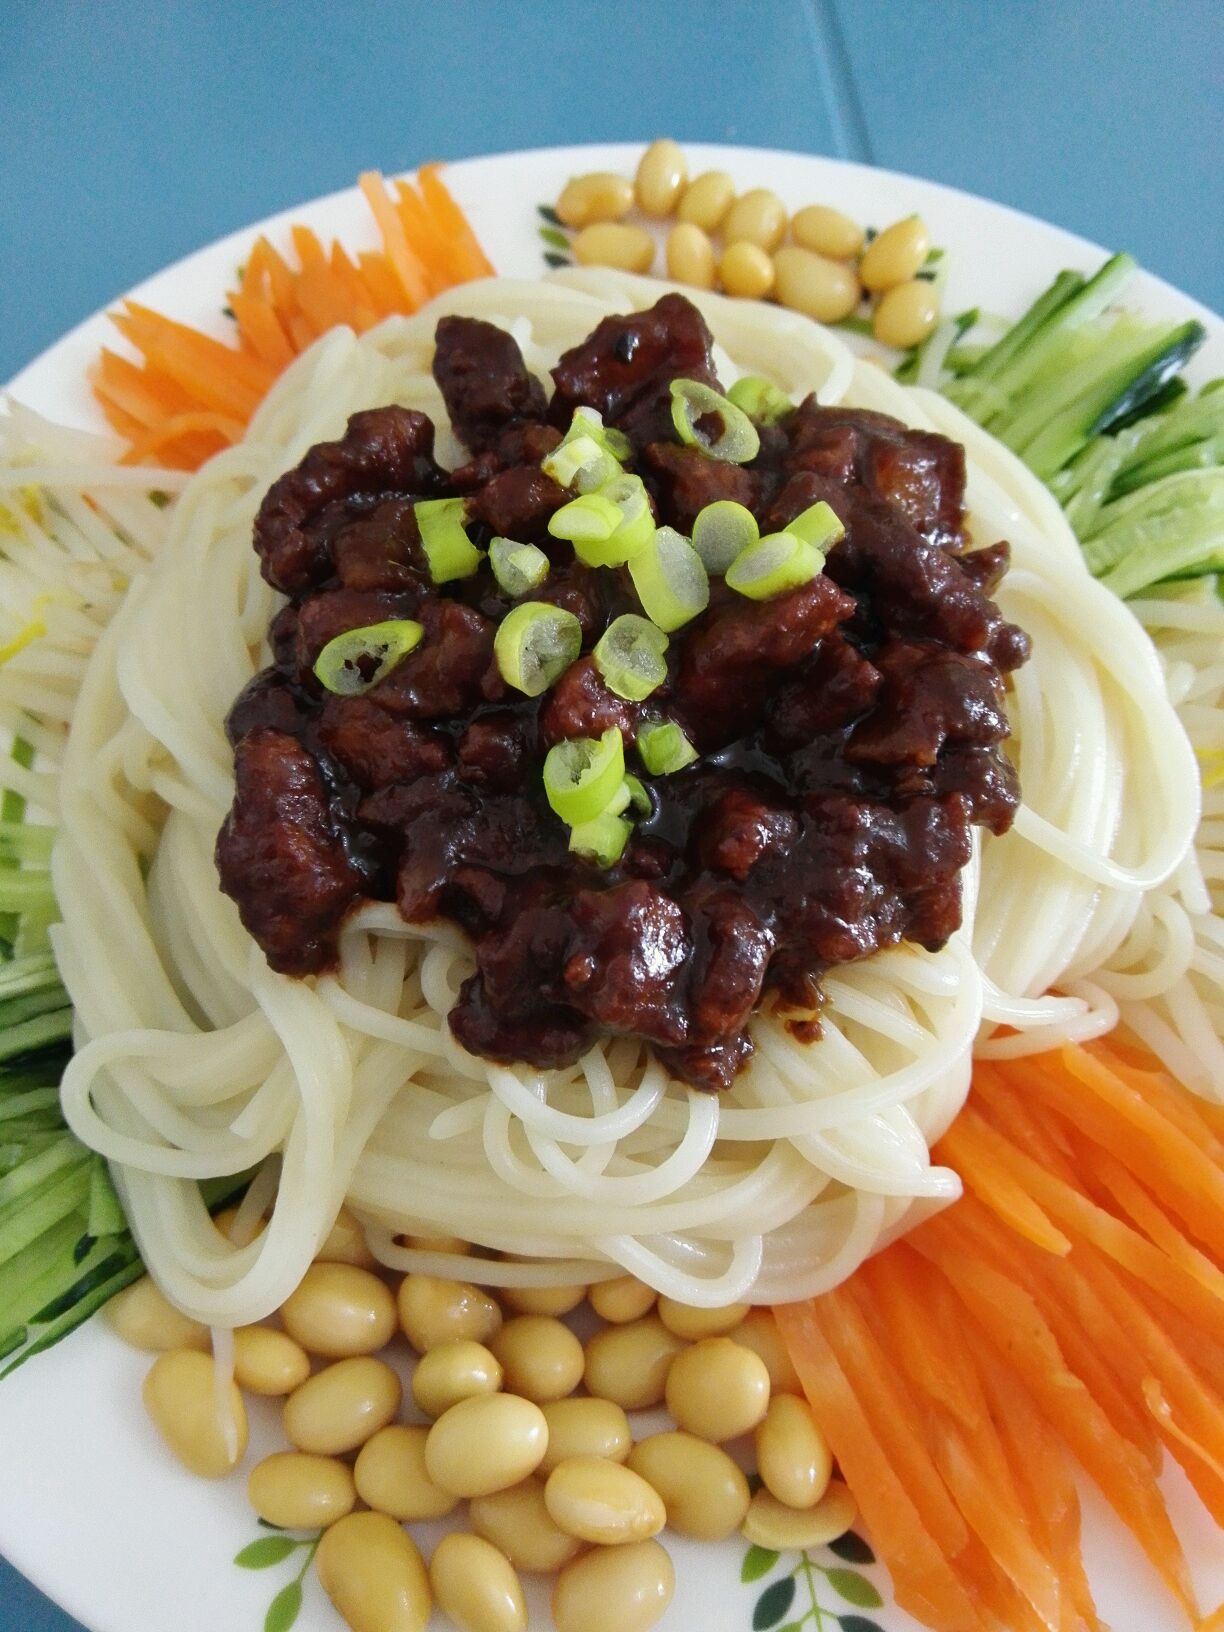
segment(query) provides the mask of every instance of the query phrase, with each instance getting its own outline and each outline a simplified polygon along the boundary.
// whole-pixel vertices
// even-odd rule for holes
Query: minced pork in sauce
[[[672,427],[668,386],[678,376],[717,385],[707,325],[691,302],[669,293],[649,312],[607,318],[556,366],[551,402],[507,334],[475,318],[442,318],[433,370],[470,462],[448,473],[433,459],[434,428],[425,415],[395,405],[354,414],[341,441],[319,445],[268,491],[253,531],[265,578],[288,597],[269,629],[273,662],[239,695],[228,718],[237,790],[216,846],[221,882],[274,969],[300,977],[332,966],[344,917],[363,899],[394,900],[407,921],[452,920],[470,935],[477,964],[448,1019],[464,1047],[487,1058],[551,1067],[573,1062],[603,1033],[645,1037],[674,1075],[701,1088],[725,1088],[752,1049],[744,1026],[770,989],[787,1010],[816,1011],[822,972],[904,939],[936,950],[958,926],[973,824],[1006,831],[1019,801],[1015,774],[1005,756],[1004,676],[1025,660],[1029,642],[990,599],[1009,562],[1005,542],[964,553],[962,448],[879,414],[804,401],[762,435],[759,457],[739,467],[680,444]],[[824,499],[847,528],[820,577],[771,601],[749,601],[712,580],[709,609],[670,638],[667,682],[640,705],[612,695],[585,654],[536,700],[507,687],[493,658],[493,633],[510,606],[488,569],[439,589],[430,582],[412,502],[462,494],[475,543],[500,535],[539,545],[553,565],[533,598],[563,605],[581,621],[586,654],[617,614],[641,610],[626,571],[588,569],[546,527],[553,511],[573,496],[538,469],[581,404],[628,435],[659,520],[688,533],[698,510],[720,497],[740,501],[769,533]],[[653,807],[609,871],[567,852],[568,831],[546,803],[540,771],[550,744],[620,727],[628,766],[647,784]],[[311,673],[322,646],[343,630],[405,617],[424,625],[422,643],[361,696],[329,695]],[[675,719],[701,752],[695,764],[670,776],[646,777],[630,747],[642,717]]]

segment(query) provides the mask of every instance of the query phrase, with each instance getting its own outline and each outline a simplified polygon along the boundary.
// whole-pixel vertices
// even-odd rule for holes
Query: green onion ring
[[[825,551],[844,536],[845,528],[835,511],[824,501],[819,501],[806,509],[786,524],[785,530],[821,550]]]
[[[530,696],[541,695],[580,654],[582,641],[581,624],[572,613],[546,602],[526,601],[513,608],[498,627],[494,641],[494,653],[499,671],[506,683]]]
[[[665,654],[669,643],[667,635],[653,622],[636,614],[621,614],[610,623],[593,650],[592,656],[597,670],[609,689],[621,698],[631,701],[641,701],[651,694],[667,677]]]
[[[642,605],[648,617],[662,630],[670,633],[703,612],[709,601],[709,582],[705,566],[689,540],[667,526],[658,529],[649,544],[629,562],[629,572]]]
[[[623,741],[619,729],[610,726],[599,739],[579,738],[559,742],[550,749],[545,759],[543,771],[544,788],[550,807],[567,825],[573,826],[592,820],[608,809],[624,782],[624,758]]]
[[[544,552],[534,545],[498,536],[492,539],[489,548],[489,560],[494,577],[504,594],[512,598],[518,598],[539,587],[549,573],[549,561]]]
[[[632,829],[631,823],[621,816],[605,812],[591,820],[574,826],[570,832],[569,851],[588,857],[602,868],[610,868],[620,859]]]
[[[422,624],[412,620],[388,620],[348,630],[336,636],[323,647],[313,665],[313,673],[326,690],[341,697],[358,695],[370,689],[420,643],[424,632]]]
[[[793,409],[793,404],[781,389],[767,379],[759,376],[744,376],[733,384],[727,392],[728,400],[758,423],[769,425],[775,424]]]
[[[695,519],[693,527],[692,543],[710,575],[722,576],[737,556],[759,538],[759,527],[751,511],[734,500],[718,500],[704,506]]]
[[[725,574],[728,587],[753,600],[768,600],[806,584],[820,574],[824,564],[824,555],[817,547],[789,532],[781,532],[765,536],[742,552]]]
[[[678,723],[659,719],[639,727],[636,738],[637,751],[646,770],[651,775],[671,775],[698,759],[697,751]]]
[[[432,581],[437,584],[471,576],[478,570],[484,559],[483,555],[471,542],[464,530],[465,502],[461,497],[416,502],[413,507],[423,549],[427,559]]]
[[[756,457],[760,446],[759,433],[745,412],[708,385],[691,379],[680,378],[672,381],[670,386],[672,423],[681,442],[711,457],[743,465]],[[717,416],[721,426],[720,434],[713,440],[698,427],[707,416]]]

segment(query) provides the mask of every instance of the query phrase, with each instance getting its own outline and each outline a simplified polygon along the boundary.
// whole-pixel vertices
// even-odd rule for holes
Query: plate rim
[[[954,207],[1004,216],[1024,232],[1057,239],[1059,249],[1068,256],[1104,258],[1111,252],[1096,242],[1045,218],[968,190],[905,171],[865,164],[831,155],[736,143],[678,139],[687,150],[712,163],[721,156],[741,162],[747,157],[765,165],[771,160],[799,161],[833,169],[868,186],[879,183],[930,190]],[[351,185],[298,202],[222,234],[158,268],[81,319],[22,366],[8,382],[0,385],[0,396],[17,398],[107,319],[108,313],[123,299],[140,299],[152,286],[166,280],[190,279],[195,264],[231,249],[240,253],[257,233],[281,231],[306,211],[333,211],[351,206],[359,197],[359,188]],[[484,153],[446,162],[445,173],[454,176],[492,161],[555,161],[559,166],[581,163],[581,155],[600,155],[604,163],[625,163],[641,153],[642,141],[555,144]],[[52,1555],[33,1556],[19,1545],[15,1554],[5,1533],[6,1503],[0,1498],[0,1555],[28,1582],[71,1617],[80,1614],[64,1600],[74,1596],[63,1575],[52,1576],[44,1566],[47,1556],[59,1563],[72,1557],[70,1549],[59,1549]],[[1213,341],[1224,337],[1224,317],[1158,275],[1140,267],[1147,288],[1160,290],[1161,296],[1203,323]],[[74,1352],[81,1349],[83,1361],[98,1338],[96,1320],[64,1347],[60,1358],[72,1371]],[[386,172],[390,179],[413,177],[415,168]],[[158,1632],[157,1627],[141,1625],[125,1632]]]

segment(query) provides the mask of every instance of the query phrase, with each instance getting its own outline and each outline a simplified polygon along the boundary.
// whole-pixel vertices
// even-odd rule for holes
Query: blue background
[[[362,167],[395,171],[425,159],[582,140],[636,139],[666,133],[836,155],[918,173],[999,199],[1135,255],[1150,268],[1223,311],[1224,8],[1218,0],[611,0],[291,0],[0,0],[0,380],[7,378],[66,329],[143,277],[202,243],[297,201],[350,184]],[[70,1632],[71,1624],[0,1561],[0,1632]]]

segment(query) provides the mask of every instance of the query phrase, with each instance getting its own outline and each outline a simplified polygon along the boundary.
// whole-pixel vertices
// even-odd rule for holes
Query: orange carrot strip
[[[281,314],[292,305],[294,275],[287,263],[266,237],[261,235],[254,244],[244,269],[243,290],[266,299]]]
[[[379,173],[371,171],[360,175],[359,184],[379,228],[388,260],[402,289],[409,311],[414,311],[428,298],[430,291],[429,283],[419,258],[409,244],[401,220],[385,190],[383,179]]]
[[[1224,1304],[1224,1273],[1182,1233],[1133,1175],[1104,1150],[1096,1150],[1093,1159],[1096,1175],[1118,1206],[1151,1241],[1210,1291]]]
[[[274,378],[267,366],[186,327],[129,302],[124,312],[111,316],[121,333],[154,364],[195,396],[200,405],[247,421]]]
[[[991,1354],[979,1366],[979,1377],[1007,1457],[1013,1481],[1026,1510],[1033,1533],[1043,1540],[1053,1558],[1062,1584],[1066,1625],[1079,1623],[1095,1632],[1100,1625],[1086,1575],[1080,1545],[1081,1528],[1079,1498],[1067,1453],[1010,1367],[997,1364]]]
[[[838,1288],[820,1300],[826,1336],[842,1370],[853,1379],[853,1386],[924,1519],[926,1527],[947,1556],[954,1556],[967,1544],[968,1532],[919,1434],[914,1431],[921,1417],[916,1403],[844,1288]]]
[[[229,301],[241,333],[258,356],[279,373],[294,359],[295,353],[286,336],[274,308],[267,300],[241,289],[230,292]]]
[[[928,1226],[915,1232],[914,1246],[938,1264],[965,1302],[990,1344],[1004,1357],[1018,1364],[1034,1397],[1147,1554],[1175,1597],[1193,1620],[1194,1600],[1184,1557],[1161,1500],[1160,1493],[1138,1448],[1116,1432],[1085,1386],[1070,1371],[1051,1331],[1033,1299],[1003,1274],[980,1263],[948,1240],[948,1232]]]
[[[775,1308],[774,1313],[814,1413],[859,1504],[867,1528],[890,1568],[899,1605],[941,1632],[977,1632],[984,1624],[946,1555],[930,1535],[903,1478],[875,1434],[875,1419],[860,1403],[826,1338],[824,1298]]]
[[[1183,1309],[1210,1334],[1224,1339],[1224,1308],[1195,1279],[1135,1231],[1060,1178],[1046,1171],[1040,1164],[983,1124],[983,1134],[1001,1161],[1054,1220],[1094,1246]]]
[[[981,1201],[1015,1232],[1045,1251],[1063,1256],[1071,1250],[1071,1242],[1049,1219],[1027,1192],[995,1158],[988,1143],[981,1136],[982,1121],[970,1107],[966,1108],[941,1141],[942,1159],[956,1168]]]
[[[982,1404],[962,1344],[947,1341],[959,1316],[959,1305],[943,1277],[903,1241],[863,1265],[849,1284],[861,1283],[869,1295],[861,1301],[865,1316],[873,1323],[881,1342],[886,1342],[915,1388],[923,1387],[967,1429],[976,1430],[982,1423]]]
[[[1093,1058],[1103,1062],[1131,1089],[1215,1160],[1224,1160],[1224,1113],[1220,1108],[1188,1092],[1165,1071],[1142,1067],[1114,1054],[1102,1042],[1086,1045],[1085,1051]]]
[[[116,353],[103,349],[94,374],[94,381],[105,393],[107,397],[146,427],[157,424],[169,414],[187,411],[192,407],[191,398],[175,383]]]
[[[329,268],[340,297],[345,305],[348,321],[358,334],[373,326],[378,318],[371,303],[357,267],[351,260],[338,242],[333,242],[329,258]]]
[[[431,292],[437,292],[454,282],[451,249],[437,219],[427,207],[419,192],[406,182],[398,180],[393,184],[396,197],[396,207],[406,234],[424,265],[431,285]]]
[[[299,308],[321,333],[349,323],[350,305],[326,263],[312,263],[303,267],[298,279],[296,292]]]
[[[386,257],[379,253],[361,251],[358,255],[358,267],[363,284],[368,292],[373,308],[379,318],[398,313],[406,313],[409,309],[401,287]]]
[[[438,223],[445,240],[451,249],[451,263],[458,281],[491,276],[494,270],[463,213],[440,178],[438,162],[420,166],[418,181],[423,201]]]
[[[243,424],[216,413],[208,411],[177,416],[150,430],[127,449],[120,462],[124,464],[140,464],[148,461],[152,455],[162,453],[168,445],[194,434],[209,433],[216,438],[215,451],[240,439],[244,429]]]
[[[932,1401],[922,1404],[926,1440],[934,1465],[968,1525],[982,1543],[988,1560],[1010,1581],[1041,1627],[1056,1632],[1062,1619],[1059,1586],[1055,1572],[1034,1545],[1022,1506],[1009,1479],[1006,1459],[996,1434],[972,1363],[957,1366],[962,1346],[957,1326],[945,1333],[944,1347],[957,1369],[966,1399],[956,1416]],[[853,1278],[838,1290],[839,1300],[854,1306],[861,1320],[870,1327],[867,1305],[870,1295],[861,1277]],[[894,1352],[892,1343],[879,1343],[877,1362],[885,1365]],[[916,1383],[921,1395],[924,1381],[921,1375],[908,1378],[910,1388]],[[966,1431],[958,1415],[972,1419],[974,1426]]]
[[[1056,1106],[1065,1101],[1071,1082],[1079,1086],[1074,1120],[1078,1129],[1106,1149],[1145,1182],[1154,1185],[1177,1214],[1203,1239],[1212,1240],[1212,1229],[1224,1215],[1224,1169],[1097,1058],[1081,1050],[1063,1050],[1056,1063],[1035,1059],[1027,1091]]]

